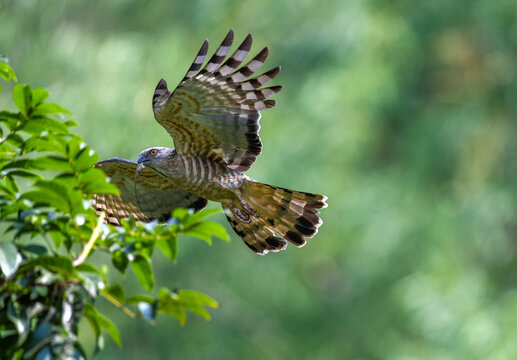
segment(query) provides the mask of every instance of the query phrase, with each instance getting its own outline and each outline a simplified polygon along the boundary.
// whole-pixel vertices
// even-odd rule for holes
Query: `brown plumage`
[[[121,218],[132,216],[141,221],[166,220],[175,207],[188,207],[196,210],[206,206],[206,199],[221,202],[228,220],[235,231],[253,251],[260,254],[285,249],[287,241],[299,247],[305,245],[306,239],[314,236],[322,222],[318,214],[318,209],[326,207],[325,196],[284,189],[256,182],[242,173],[248,170],[261,152],[262,144],[258,134],[260,111],[273,107],[276,101],[266,99],[281,90],[281,86],[262,87],[280,73],[279,66],[258,76],[251,77],[264,63],[268,55],[268,47],[262,50],[245,65],[240,66],[247,56],[252,44],[251,33],[225,62],[233,41],[232,29],[203,68],[209,41],[204,42],[189,70],[174,92],[170,92],[164,79],[158,83],[153,98],[153,109],[156,120],[168,131],[175,143],[175,149],[153,147],[142,152],[137,163],[123,159],[115,158],[99,162],[96,166],[104,170],[121,191],[120,195],[94,195],[93,202],[97,212],[106,211],[110,222],[117,223]]]
[[[249,217],[249,222],[243,222],[227,207],[222,205],[228,220],[235,231],[254,252],[265,253],[269,251],[277,251],[285,249],[288,241],[294,245],[300,247],[306,244],[305,238],[311,238],[316,234],[322,222],[316,210],[327,206],[325,202],[326,197],[319,195],[295,191],[251,181],[247,181],[244,186],[243,197],[247,204],[251,206],[258,215]]]

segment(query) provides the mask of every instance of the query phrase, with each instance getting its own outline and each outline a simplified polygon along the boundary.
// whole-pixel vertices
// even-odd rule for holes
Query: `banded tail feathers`
[[[288,242],[298,247],[305,246],[307,238],[312,238],[317,232],[322,223],[317,210],[327,207],[325,196],[286,189],[249,180],[242,189],[241,193],[240,204],[223,204],[223,208],[230,224],[237,234],[243,239],[247,246],[255,252],[262,255],[266,254],[270,251],[275,252],[285,249]]]

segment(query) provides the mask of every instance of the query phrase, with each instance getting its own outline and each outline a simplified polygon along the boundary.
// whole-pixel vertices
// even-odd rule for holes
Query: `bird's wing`
[[[145,166],[137,175],[137,163],[121,158],[113,158],[96,163],[95,167],[102,169],[110,179],[120,190],[120,195],[100,194],[92,195],[93,206],[98,213],[105,211],[108,222],[119,226],[120,219],[132,216],[137,220],[146,222],[156,219],[163,222],[169,219],[173,210],[178,207],[189,208],[196,210],[203,209],[207,205],[207,200],[182,189],[175,187],[153,170]]]
[[[266,47],[244,66],[239,67],[248,54],[252,43],[252,38],[250,33],[235,52],[223,63],[233,42],[233,30],[231,30],[206,65],[202,68],[208,48],[208,40],[205,41],[189,70],[174,92],[170,92],[164,79],[158,83],[153,98],[153,108],[156,120],[167,130],[174,140],[176,151],[180,154],[190,154],[203,155],[221,159],[231,168],[241,172],[249,169],[261,151],[262,145],[258,134],[259,128],[260,111],[274,106],[276,101],[265,99],[281,90],[281,86],[261,87],[273,79],[280,71],[280,66],[250,79],[250,78],[264,63],[268,55],[268,48]]]

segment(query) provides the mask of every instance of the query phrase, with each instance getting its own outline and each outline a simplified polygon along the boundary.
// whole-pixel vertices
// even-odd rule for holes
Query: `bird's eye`
[[[153,157],[154,156],[157,154],[157,150],[154,149],[150,151],[150,153]]]

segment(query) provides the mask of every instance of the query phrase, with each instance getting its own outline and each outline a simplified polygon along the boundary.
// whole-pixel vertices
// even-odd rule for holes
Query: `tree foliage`
[[[0,43],[21,76],[40,86],[49,86],[58,102],[74,111],[83,138],[102,156],[118,155],[129,158],[148,146],[171,144],[170,136],[152,119],[151,95],[161,76],[173,87],[181,80],[205,37],[210,41],[210,55],[231,27],[235,29],[235,47],[249,32],[254,35],[251,57],[266,45],[271,50],[266,66],[282,66],[282,71],[270,85],[284,85],[274,109],[264,112],[260,121],[263,152],[247,174],[263,182],[327,195],[330,203],[317,236],[304,247],[261,258],[245,251],[242,244],[216,244],[208,251],[199,251],[200,243],[181,244],[181,259],[174,268],[174,276],[183,280],[191,278],[223,304],[213,322],[192,321],[180,332],[175,321],[158,321],[154,332],[145,332],[129,318],[121,316],[116,320],[126,345],[120,349],[108,340],[99,359],[152,360],[173,356],[182,359],[238,359],[474,359],[517,359],[517,160],[517,70],[517,14],[515,0],[357,1],[161,1],[112,1],[34,1],[5,0],[0,11]],[[155,280],[171,278],[167,258],[154,258]],[[7,107],[7,96],[0,97],[0,108]]]
[[[89,198],[94,193],[117,193],[118,189],[110,183],[102,171],[92,167],[99,160],[97,155],[78,135],[71,133],[70,128],[77,125],[68,110],[55,103],[47,102],[49,94],[46,90],[19,84],[13,88],[13,99],[18,111],[0,111],[0,230],[4,233],[0,246],[0,358],[7,359],[62,357],[80,359],[88,357],[78,338],[78,322],[84,317],[90,324],[96,338],[96,353],[103,347],[103,333],[108,333],[118,345],[122,344],[119,332],[113,322],[96,308],[96,298],[102,296],[133,318],[142,317],[153,324],[158,313],[174,317],[183,325],[188,311],[211,320],[207,307],[217,307],[218,303],[208,296],[192,290],[171,290],[163,286],[154,294],[155,283],[151,258],[156,247],[172,261],[176,260],[178,249],[177,239],[180,234],[191,235],[210,243],[212,235],[228,241],[227,232],[219,223],[204,220],[218,210],[205,210],[194,214],[184,209],[176,209],[168,223],[137,223],[130,217],[117,227],[103,223],[104,213],[99,216],[92,210]],[[109,267],[98,268],[89,262],[89,256],[99,250],[111,258],[112,268],[124,275],[131,269],[143,289],[143,293],[128,295],[121,284],[109,281]],[[5,59],[0,58],[0,77],[7,81],[17,81],[16,75]]]

